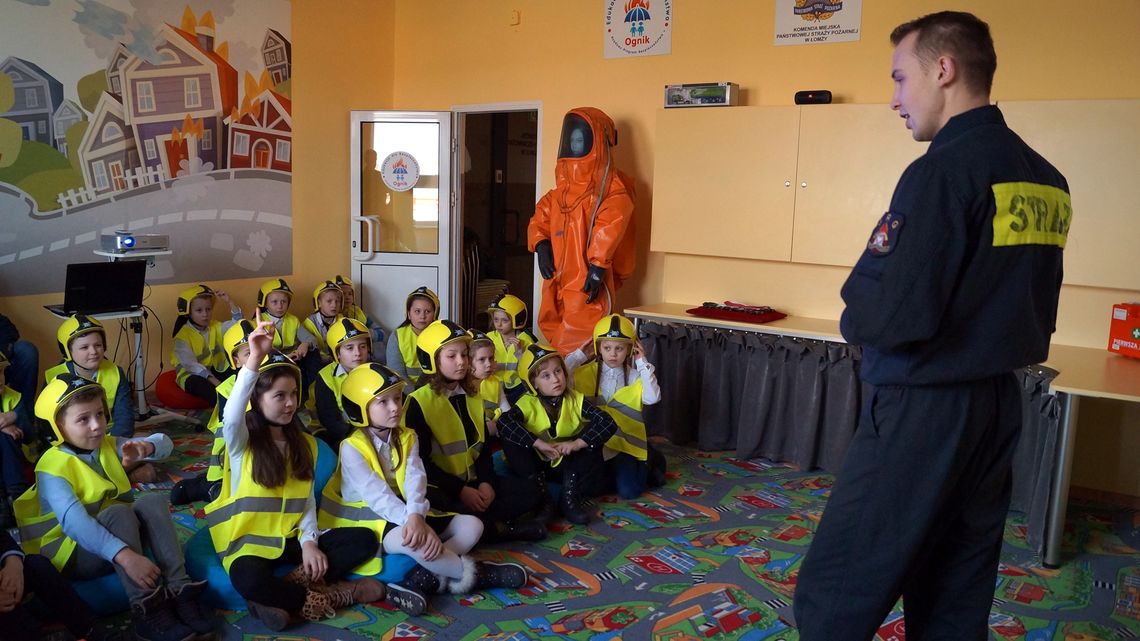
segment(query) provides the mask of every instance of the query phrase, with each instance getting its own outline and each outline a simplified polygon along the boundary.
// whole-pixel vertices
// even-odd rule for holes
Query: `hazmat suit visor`
[[[558,158],[581,158],[590,153],[593,143],[593,135],[589,123],[583,118],[575,114],[567,114],[563,124]]]

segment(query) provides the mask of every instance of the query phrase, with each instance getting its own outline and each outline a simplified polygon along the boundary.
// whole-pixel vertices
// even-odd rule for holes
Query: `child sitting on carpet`
[[[105,330],[101,322],[90,316],[78,314],[67,318],[57,330],[57,344],[65,361],[45,371],[45,383],[49,383],[62,373],[69,373],[96,382],[104,388],[110,412],[106,418],[108,430],[111,435],[121,437],[133,437],[136,411],[131,398],[131,386],[124,371],[113,362],[104,358],[107,343]]]
[[[424,374],[424,385],[408,396],[401,424],[414,430],[426,449],[421,455],[428,479],[428,500],[436,509],[476,515],[484,522],[484,537],[490,541],[543,539],[546,534],[545,525],[526,516],[540,507],[541,496],[534,485],[518,478],[498,475],[494,469],[490,448],[486,446],[486,430],[482,400],[478,396],[478,388],[468,366],[468,351],[471,338],[466,331],[449,320],[434,321],[417,336],[417,358]]]
[[[525,386],[520,388],[521,382],[517,372],[518,360],[528,345],[536,343],[537,339],[526,329],[528,317],[526,305],[522,300],[512,294],[504,294],[493,301],[487,310],[491,319],[492,329],[487,335],[495,346],[496,375],[503,384],[509,399],[515,400],[526,391]]]
[[[249,354],[248,337],[255,327],[250,320],[241,320],[228,328],[221,339],[231,374],[216,387],[216,403],[206,426],[213,436],[207,470],[198,476],[178,481],[171,490],[170,500],[173,505],[184,505],[197,501],[212,501],[218,497],[222,476],[222,468],[225,457],[225,442],[221,430],[221,418],[227,401],[235,382],[237,373]]]
[[[413,290],[406,298],[406,320],[395,330],[393,340],[389,340],[387,347],[386,365],[409,382],[406,392],[410,393],[419,386],[422,373],[416,349],[417,337],[429,325],[436,320],[440,305],[438,297],[432,290],[424,286]]]
[[[617,313],[601,318],[594,328],[593,339],[566,359],[575,390],[584,394],[589,401],[610,415],[618,426],[617,433],[606,442],[603,451],[608,476],[614,479],[619,496],[626,500],[638,497],[650,483],[657,486],[664,483],[665,460],[648,442],[642,407],[659,402],[660,391],[652,366],[644,356],[644,349],[637,337],[632,322]]]
[[[236,322],[242,320],[242,311],[223,290],[213,290],[206,285],[200,284],[181,291],[177,301],[178,315],[173,328],[173,344],[170,356],[171,365],[175,368],[177,384],[187,392],[210,403],[216,403],[216,389],[229,365],[222,346],[223,324],[212,319],[215,298],[219,298],[229,306],[232,320]]]
[[[352,432],[352,427],[346,422],[342,405],[340,391],[341,384],[350,372],[371,360],[372,339],[368,328],[357,320],[340,317],[327,329],[327,342],[335,360],[321,369],[314,384],[315,410],[321,430],[313,432],[330,445],[335,451],[343,440]]]
[[[496,350],[494,342],[488,336],[479,330],[472,329],[468,332],[471,338],[469,357],[471,364],[471,374],[479,383],[479,396],[483,402],[484,412],[488,434],[497,438],[497,420],[500,414],[510,408],[502,381],[496,374]]]
[[[354,571],[369,576],[380,573],[384,554],[406,554],[418,563],[401,582],[389,585],[387,599],[409,615],[418,616],[425,611],[428,597],[438,592],[461,594],[489,588],[519,588],[526,584],[527,572],[520,564],[477,562],[465,555],[476,545],[483,531],[483,523],[473,515],[429,511],[427,481],[414,429],[399,427],[404,381],[389,368],[371,363],[353,369],[345,378],[339,390],[346,417],[356,429],[340,445],[340,459],[336,473],[325,487],[318,524],[321,528],[361,525],[370,527],[382,542],[378,555]]]
[[[604,491],[602,447],[617,431],[616,423],[608,414],[586,401],[582,393],[572,389],[563,359],[552,346],[534,344],[527,347],[519,362],[519,374],[530,392],[518,399],[515,406],[501,416],[498,423],[505,457],[516,474],[530,480],[545,496],[547,491],[546,480],[548,476],[561,475],[561,493],[557,504],[568,521],[581,525],[589,524],[594,514],[584,503],[585,499]],[[547,497],[546,504],[552,507],[552,501]]]
[[[199,635],[211,635],[214,627],[199,606],[198,599],[207,582],[193,582],[186,573],[182,551],[164,494],[150,493],[134,499],[125,468],[137,460],[166,458],[174,446],[164,434],[155,434],[144,439],[117,438],[107,434],[107,405],[104,390],[99,384],[66,372],[51,380],[39,394],[34,413],[50,425],[59,441],[42,455],[36,466],[36,482],[14,505],[26,552],[43,553],[66,578],[84,580],[116,572],[130,602],[133,621],[139,638],[154,641],[184,641]],[[144,546],[149,549],[156,562],[143,555]]]
[[[334,281],[324,280],[313,290],[313,298],[314,312],[302,321],[303,327],[317,340],[316,344],[322,365],[331,362],[335,359],[326,341],[326,334],[337,318],[342,315],[343,303],[343,294],[341,289]]]
[[[285,355],[272,351],[274,327],[270,321],[260,321],[248,337],[249,354],[237,377],[224,411],[222,428],[227,456],[220,496],[205,507],[211,539],[236,591],[248,601],[251,613],[275,631],[301,619],[316,621],[335,616],[335,608],[383,599],[385,587],[373,579],[341,581],[352,569],[375,555],[379,542],[369,528],[353,527],[318,532],[314,480],[318,448],[316,439],[305,432],[296,414],[299,405],[300,371]],[[296,566],[287,576],[277,577],[273,571],[281,564]]]

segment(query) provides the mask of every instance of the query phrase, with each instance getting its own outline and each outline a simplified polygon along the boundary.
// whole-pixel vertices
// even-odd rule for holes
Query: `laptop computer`
[[[63,304],[44,307],[58,316],[69,316],[75,314],[94,314],[136,311],[141,308],[145,281],[145,272],[147,265],[146,260],[124,260],[109,262],[67,264]]]

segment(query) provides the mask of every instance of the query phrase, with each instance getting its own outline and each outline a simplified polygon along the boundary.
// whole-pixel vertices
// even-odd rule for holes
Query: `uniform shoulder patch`
[[[876,225],[867,244],[867,252],[873,256],[885,256],[890,254],[898,244],[905,219],[903,215],[897,212],[888,211],[881,218]]]

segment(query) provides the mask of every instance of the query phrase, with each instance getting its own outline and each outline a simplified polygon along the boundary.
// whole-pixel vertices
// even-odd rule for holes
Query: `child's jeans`
[[[162,494],[148,494],[140,497],[131,504],[119,504],[106,508],[95,517],[99,523],[136,553],[143,554],[144,543],[148,547],[156,564],[160,569],[164,584],[176,592],[190,580],[185,568],[184,558],[171,517],[167,497]],[[134,604],[153,592],[153,588],[138,585],[130,578],[122,567],[78,546],[63,572],[67,578],[83,580],[102,576],[112,571],[117,572],[131,604]]]

